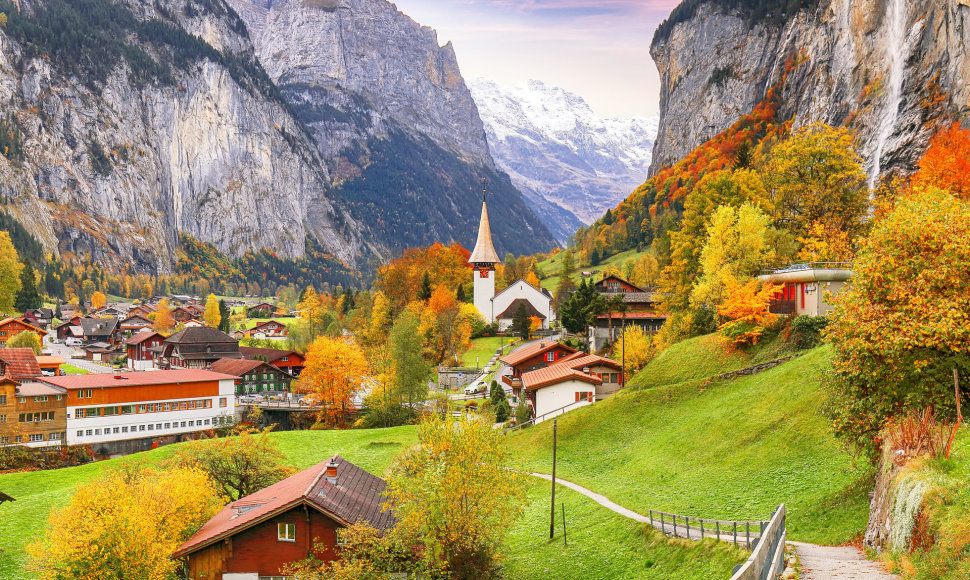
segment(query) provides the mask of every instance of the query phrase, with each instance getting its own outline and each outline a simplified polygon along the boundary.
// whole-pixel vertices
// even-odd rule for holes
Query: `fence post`
[[[673,518],[673,533],[676,538],[678,536],[677,531],[677,516],[673,514],[671,514]]]
[[[660,512],[661,531],[666,534],[665,526],[664,521],[664,513]]]
[[[737,541],[737,522],[733,522],[733,532],[734,544],[736,548],[738,544]]]
[[[720,540],[720,534],[719,527],[719,523],[720,522],[716,521],[716,532],[718,543]]]
[[[701,519],[699,520],[700,526],[700,540],[704,540],[704,521],[705,520]]]
[[[746,541],[747,549],[749,550],[751,549],[750,534],[750,522],[745,522],[746,534]]]
[[[652,510],[649,510],[650,523],[651,527],[655,527],[654,525],[653,512]]]
[[[685,516],[685,525],[686,529],[685,536],[688,539],[690,539],[689,517]]]

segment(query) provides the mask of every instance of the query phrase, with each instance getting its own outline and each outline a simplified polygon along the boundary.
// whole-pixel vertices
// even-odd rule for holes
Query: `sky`
[[[653,116],[659,111],[659,76],[648,50],[653,32],[681,0],[392,0],[400,10],[421,24],[437,30],[440,45],[452,40],[463,75],[466,79],[482,77],[507,85],[514,85],[533,78],[581,95],[600,117]]]

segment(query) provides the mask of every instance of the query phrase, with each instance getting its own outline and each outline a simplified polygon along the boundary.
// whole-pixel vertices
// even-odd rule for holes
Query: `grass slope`
[[[538,578],[577,579],[660,579],[729,578],[734,565],[742,563],[748,554],[727,544],[710,540],[700,543],[668,539],[660,532],[614,513],[568,488],[557,486],[556,537],[549,540],[549,483],[542,482],[530,485],[528,492],[529,502],[522,518],[511,528],[507,546],[504,573],[507,578],[527,580]],[[567,546],[563,544],[561,510],[565,504]]]
[[[648,251],[639,252],[635,250],[629,250],[615,255],[602,261],[598,266],[577,266],[576,271],[572,277],[577,285],[581,279],[579,274],[583,271],[588,271],[593,273],[592,279],[596,281],[600,279],[599,273],[608,265],[614,265],[622,270],[623,263],[631,258],[635,260]],[[541,280],[541,286],[551,291],[555,291],[560,279],[562,252],[556,254],[556,256],[538,263],[539,269],[546,277]]]
[[[832,355],[829,347],[820,347],[799,358],[758,375],[707,385],[683,383],[646,389],[628,389],[603,402],[559,417],[558,475],[606,495],[623,506],[646,513],[649,508],[716,519],[766,519],[774,507],[785,502],[789,511],[788,523],[790,539],[829,544],[845,542],[863,530],[867,519],[870,472],[853,464],[830,435],[818,411]],[[511,436],[511,444],[522,461],[535,471],[550,472],[552,425],[549,421]]]
[[[683,382],[711,377],[782,357],[796,352],[792,346],[780,336],[769,337],[749,352],[740,351],[731,347],[729,341],[718,334],[710,334],[685,340],[670,346],[649,362],[645,368],[629,381],[629,385],[646,388]]]
[[[6,474],[0,475],[0,489],[17,500],[0,506],[0,578],[8,579],[30,577],[22,570],[26,562],[25,546],[42,536],[51,508],[64,506],[70,499],[75,486],[97,476],[106,470],[130,463],[154,464],[174,453],[175,446],[166,446],[155,450],[118,459],[58,470]],[[294,466],[302,469],[324,460],[336,453],[365,469],[374,473],[382,474],[401,450],[417,441],[415,427],[400,427],[383,430],[311,431],[295,431],[272,434],[279,440],[281,448]]]
[[[461,356],[460,361],[461,365],[467,367],[475,367],[477,358],[477,364],[479,368],[484,367],[495,354],[498,348],[506,344],[510,341],[510,337],[504,337],[494,336],[492,337],[483,337],[472,340],[469,349]]]

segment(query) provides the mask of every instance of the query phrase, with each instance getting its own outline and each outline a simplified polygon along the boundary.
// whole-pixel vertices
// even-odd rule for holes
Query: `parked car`
[[[486,390],[484,383],[474,382],[465,387],[464,392],[465,395],[472,395],[483,392]]]
[[[70,337],[65,339],[65,344],[69,346],[73,346],[77,347],[82,346],[83,342],[81,338],[74,337]]]

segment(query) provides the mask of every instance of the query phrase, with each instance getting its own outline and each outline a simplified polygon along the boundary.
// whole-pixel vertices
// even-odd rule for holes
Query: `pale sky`
[[[453,42],[463,76],[467,79],[482,77],[512,86],[532,78],[566,89],[583,97],[599,116],[653,116],[659,109],[659,78],[648,48],[654,31],[681,0],[392,0],[400,10],[421,24],[437,29],[439,43]]]

